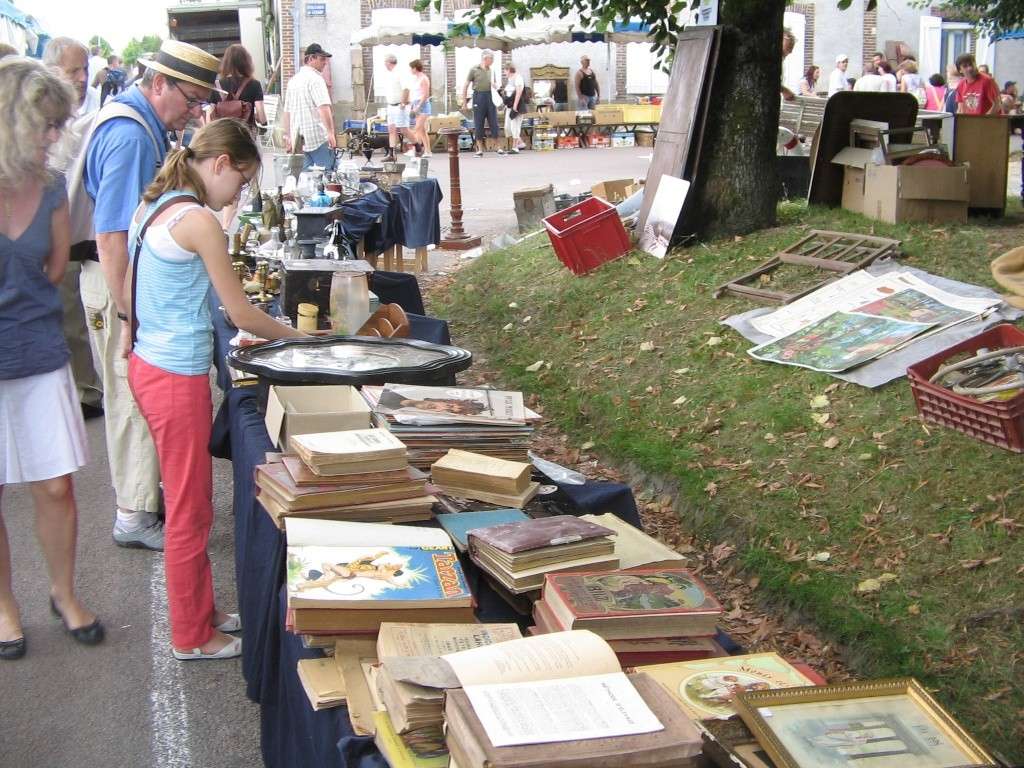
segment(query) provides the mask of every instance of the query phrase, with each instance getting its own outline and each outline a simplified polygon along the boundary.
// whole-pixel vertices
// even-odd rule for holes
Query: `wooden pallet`
[[[814,291],[833,280],[869,265],[880,258],[897,256],[901,241],[859,234],[813,230],[797,242],[783,250],[754,270],[715,289],[714,296],[718,298],[727,293],[786,304],[790,303]],[[811,267],[815,278],[821,269],[832,274],[795,293],[767,289],[761,285],[761,278],[785,264]]]

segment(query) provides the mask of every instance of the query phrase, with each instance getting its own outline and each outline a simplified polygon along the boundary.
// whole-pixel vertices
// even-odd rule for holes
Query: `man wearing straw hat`
[[[219,59],[194,46],[169,39],[152,58],[139,60],[147,69],[140,82],[115,97],[100,110],[84,143],[85,151],[69,177],[73,250],[82,250],[81,292],[102,372],[108,458],[117,505],[113,536],[116,545],[133,548],[163,550],[163,527],[157,516],[159,505],[159,469],[152,438],[128,388],[126,363],[121,351],[122,336],[128,333],[128,299],[124,287],[129,255],[127,233],[143,190],[152,181],[168,150],[167,131],[182,130],[191,117],[198,118],[207,104],[218,73]],[[91,221],[82,221],[84,212],[92,214]]]

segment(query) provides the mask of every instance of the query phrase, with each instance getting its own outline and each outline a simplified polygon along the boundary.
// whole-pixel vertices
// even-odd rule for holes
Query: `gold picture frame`
[[[734,701],[735,709],[778,768],[852,768],[869,762],[878,768],[991,768],[997,765],[994,757],[978,744],[933,698],[918,681],[910,677],[829,685],[759,691],[740,694]]]

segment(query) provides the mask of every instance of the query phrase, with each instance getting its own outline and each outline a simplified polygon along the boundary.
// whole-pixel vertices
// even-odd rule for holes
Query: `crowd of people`
[[[260,154],[254,131],[262,91],[249,86],[252,62],[238,52],[222,61],[191,45],[167,40],[154,55],[139,59],[140,77],[111,92],[103,105],[89,99],[90,83],[107,83],[118,61],[99,57],[68,37],[49,42],[42,62],[9,54],[0,63],[0,269],[0,486],[26,483],[34,503],[37,535],[48,569],[50,607],[74,641],[93,646],[105,640],[105,626],[74,590],[77,514],[72,475],[89,461],[84,416],[103,414],[114,506],[112,536],[118,546],[164,552],[173,655],[180,660],[231,658],[241,653],[240,618],[216,607],[207,548],[212,521],[212,460],[207,448],[212,420],[209,370],[212,363],[212,325],[207,297],[212,285],[235,325],[267,339],[302,335],[250,306],[233,271],[221,224],[214,213],[237,201],[250,184],[258,186]],[[6,528],[0,515],[0,660],[21,659],[28,647],[12,585],[12,564]],[[214,93],[223,101],[246,100],[245,119],[218,116]],[[202,124],[185,146],[180,137],[188,124]]]
[[[805,96],[824,95],[830,96],[842,91],[907,93],[915,97],[922,107],[929,110],[968,114],[1020,114],[1021,106],[1015,82],[1008,80],[1001,92],[987,65],[978,65],[973,54],[965,53],[957,57],[954,65],[948,66],[945,74],[933,73],[926,78],[920,73],[918,61],[912,56],[905,56],[894,66],[882,52],[875,52],[870,60],[864,62],[860,78],[848,77],[849,58],[843,53],[837,56],[824,93],[818,87],[820,69],[815,66],[809,67],[799,86],[800,94]]]

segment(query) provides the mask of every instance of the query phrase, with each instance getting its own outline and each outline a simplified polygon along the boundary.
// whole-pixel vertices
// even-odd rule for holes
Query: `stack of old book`
[[[525,407],[522,393],[477,389],[386,384],[382,387],[367,386],[362,388],[361,393],[373,411],[378,425],[385,426],[405,443],[409,451],[409,462],[417,468],[427,469],[451,448],[458,448],[512,461],[526,462],[533,431],[533,424],[540,419],[538,414]]]
[[[407,522],[430,519],[432,504],[437,500],[426,492],[426,475],[409,466],[405,446],[386,429],[369,429],[299,435],[291,437],[290,446],[296,455],[285,455],[279,461],[257,467],[255,482],[258,489],[258,499],[278,525],[287,517],[302,517],[360,522]]]
[[[705,585],[691,573],[680,568],[648,570],[554,573],[546,575],[541,598],[532,605],[537,634],[559,632],[574,629],[588,629],[608,641],[625,666],[718,657],[726,654],[714,640],[717,621],[723,609]]]
[[[449,536],[439,529],[293,518],[286,518],[288,628],[296,633],[333,636],[376,635],[383,621],[411,622],[468,623],[474,622],[473,599]]]
[[[524,462],[516,462],[458,449],[452,449],[431,466],[431,480],[438,490],[450,496],[477,500],[504,507],[523,508],[539,491],[539,483],[531,481],[532,464]]]
[[[501,588],[514,595],[521,595],[538,591],[543,586],[545,575],[556,572],[579,570],[614,570],[620,565],[615,553],[615,532],[603,526],[569,515],[559,515],[468,530],[468,549],[471,559]]]
[[[439,727],[443,722],[443,704],[444,688],[436,685],[424,685],[424,669],[436,659],[449,653],[521,638],[517,624],[400,624],[386,623],[381,625],[377,643],[377,657],[380,665],[376,677],[377,692],[386,711],[384,715],[395,732],[403,735],[433,727]]]
[[[688,768],[698,765],[702,742],[696,726],[664,688],[645,674],[624,674],[611,648],[599,637],[585,630],[514,640],[443,657],[461,686],[447,691],[444,702],[446,738],[452,765],[462,768],[525,768],[530,765],[551,768],[626,768],[633,766]]]

